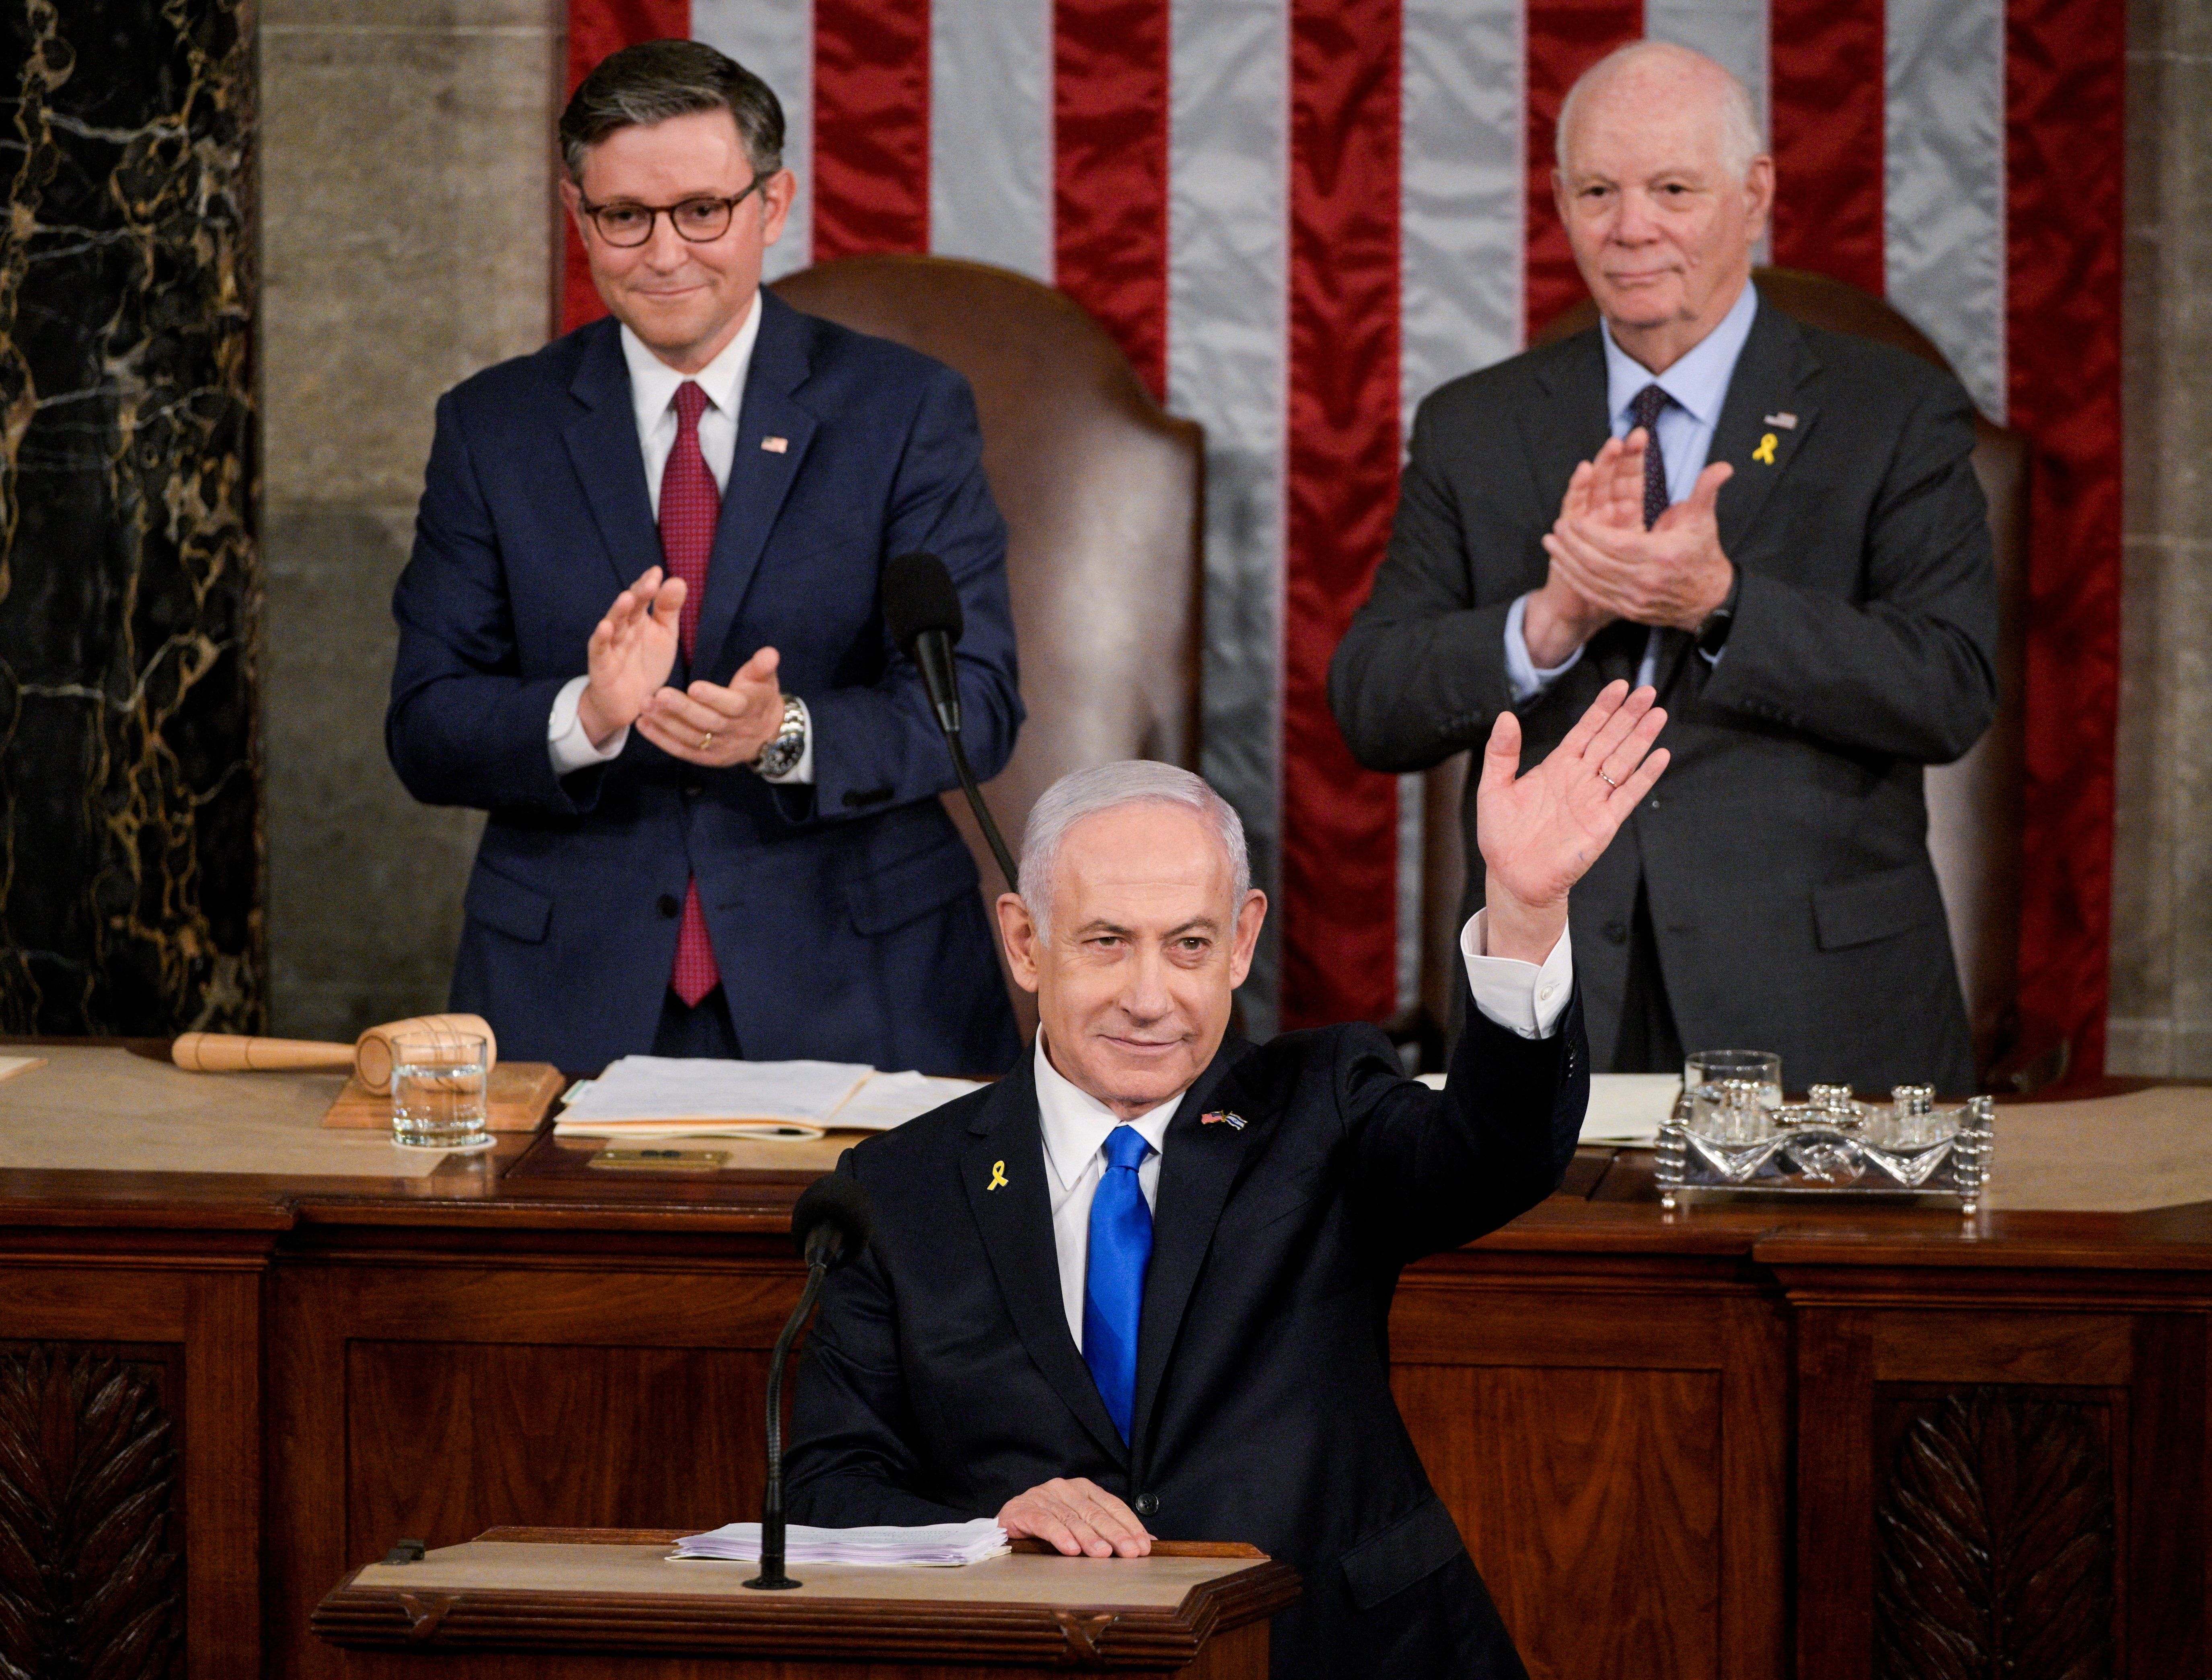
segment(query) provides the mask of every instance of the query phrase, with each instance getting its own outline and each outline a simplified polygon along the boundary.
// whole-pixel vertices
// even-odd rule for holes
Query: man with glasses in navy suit
[[[1002,1066],[1018,1044],[969,853],[937,799],[957,779],[915,668],[888,642],[877,595],[885,560],[920,550],[945,561],[966,616],[956,661],[968,752],[983,779],[1005,765],[1022,717],[1004,566],[1006,532],[984,477],[972,394],[957,373],[914,352],[797,313],[760,287],[763,253],[781,235],[794,196],[778,100],[760,79],[703,43],[659,40],[614,53],[580,84],[561,121],[566,203],[611,317],[471,379],[441,398],[413,555],[394,596],[401,637],[386,728],[392,762],[417,798],[489,810],[468,891],[451,1005],[485,1015],[510,1056],[589,1069],[629,1052],[835,1059],[958,1073]]]

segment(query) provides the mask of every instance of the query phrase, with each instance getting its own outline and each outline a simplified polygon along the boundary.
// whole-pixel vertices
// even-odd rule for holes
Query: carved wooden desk
[[[2173,1677],[2205,1671],[2212,1202],[2101,1214],[1745,1204],[1659,1213],[1646,1154],[1583,1151],[1564,1192],[1492,1238],[1408,1271],[1393,1314],[1395,1382],[1408,1423],[1535,1676],[1818,1679],[1999,1672]],[[541,1133],[411,1179],[0,1169],[0,1550],[38,1563],[0,1571],[2,1638],[144,1652],[118,1671],[216,1677],[337,1675],[340,1655],[309,1634],[309,1615],[331,1584],[405,1535],[450,1545],[497,1525],[711,1527],[756,1508],[764,1362],[799,1282],[785,1231],[790,1204],[815,1169],[628,1177],[589,1169],[587,1148]]]
[[[677,1531],[497,1529],[413,1562],[371,1564],[352,1572],[315,1610],[316,1635],[342,1648],[348,1680],[398,1680],[453,1675],[458,1657],[472,1680],[779,1680],[801,1671],[811,1679],[1042,1680],[1073,1671],[1179,1680],[1267,1680],[1269,1617],[1297,1597],[1297,1573],[1246,1545],[1164,1543],[1144,1560],[1064,1559],[1036,1542],[1018,1543],[1013,1555],[956,1569],[902,1570],[795,1564],[801,1586],[788,1593],[746,1591],[753,1564],[669,1562]]]

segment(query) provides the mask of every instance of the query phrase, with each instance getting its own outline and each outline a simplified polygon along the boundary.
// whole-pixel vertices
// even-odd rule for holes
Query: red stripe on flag
[[[1166,0],[1056,0],[1054,9],[1054,264],[1057,284],[1107,327],[1155,397],[1164,401],[1166,388],[1168,237],[1169,6]]]
[[[2121,345],[2125,9],[2123,0],[2011,0],[2007,61],[2009,421],[2032,440],[2021,1010],[2028,1047],[2061,1034],[2071,1038],[2077,1072],[2102,1072],[2107,1006],[2121,581],[2122,478]]]
[[[929,0],[813,0],[814,31],[812,256],[817,263],[872,252],[926,252],[929,243]]]
[[[1885,15],[1880,0],[1772,0],[1770,20],[1770,124],[1778,185],[1772,235],[1773,262],[1831,276],[1880,296],[1886,293],[1883,185],[1886,143]]]
[[[1641,36],[1644,27],[1643,0],[1531,0],[1526,11],[1524,122],[1527,174],[1527,249],[1524,280],[1524,331],[1531,335],[1587,295],[1556,209],[1553,178],[1555,167],[1555,130],[1559,111],[1568,90],[1582,73],[1613,48]]]
[[[1293,1028],[1352,1018],[1383,1019],[1395,1011],[1395,781],[1358,767],[1332,716],[1325,690],[1328,660],[1368,587],[1387,543],[1397,488],[1400,443],[1400,7],[1397,0],[1292,0],[1290,17],[1291,100],[1282,826],[1282,1025]]]
[[[690,38],[690,0],[573,0],[568,11],[567,90],[570,93],[602,59],[621,48],[647,40]],[[562,215],[563,248],[560,317],[564,333],[599,318],[606,312],[592,283],[580,240],[570,218]]]

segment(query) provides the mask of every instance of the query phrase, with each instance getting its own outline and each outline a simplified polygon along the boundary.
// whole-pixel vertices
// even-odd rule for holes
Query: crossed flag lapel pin
[[[1212,1125],[1217,1124],[1225,1124],[1233,1131],[1241,1131],[1248,1123],[1244,1118],[1232,1112],[1225,1111],[1210,1111],[1200,1115],[1200,1125]]]

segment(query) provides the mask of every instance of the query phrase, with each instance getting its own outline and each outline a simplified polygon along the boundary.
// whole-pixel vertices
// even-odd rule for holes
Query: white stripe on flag
[[[997,264],[1049,283],[1053,278],[1052,0],[939,0],[932,6],[930,233],[933,253]]]
[[[1448,379],[1512,355],[1522,340],[1524,203],[1523,10],[1519,0],[1406,0],[1402,15],[1401,130],[1401,400],[1405,436],[1410,438],[1413,408]],[[1401,1008],[1418,1001],[1422,922],[1424,782],[1413,774],[1399,780],[1398,994]]]
[[[1648,39],[1668,41],[1705,54],[1737,76],[1750,92],[1761,134],[1769,132],[1768,69],[1769,60],[1769,9],[1765,0],[1645,0],[1645,34]]]
[[[1983,411],[2002,424],[2006,415],[2005,16],[2003,0],[1889,0],[1887,8],[1885,247],[1887,288],[1890,301],[1935,341]]]
[[[1206,428],[1206,478],[1203,773],[1243,817],[1257,883],[1273,893],[1278,882],[1287,319],[1287,15],[1281,0],[1175,0],[1171,9],[1168,407]],[[1248,1032],[1261,1040],[1273,1034],[1279,967],[1272,917],[1244,995]]]
[[[811,0],[691,0],[691,37],[716,47],[766,81],[779,96],[786,118],[785,165],[796,173],[798,191],[782,236],[766,254],[763,278],[770,282],[811,266],[813,21]]]

